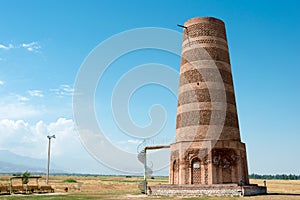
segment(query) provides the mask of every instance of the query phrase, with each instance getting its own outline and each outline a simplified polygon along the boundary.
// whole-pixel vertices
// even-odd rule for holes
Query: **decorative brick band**
[[[202,47],[200,48],[209,47],[213,47],[225,50],[226,51],[228,51],[227,43],[223,42],[224,41],[217,40],[210,38],[212,39],[200,39],[194,40],[196,39],[184,41],[184,44],[182,46],[182,53],[186,53],[185,52],[192,49]]]
[[[222,110],[226,109],[227,112],[236,113],[236,107],[234,104],[230,104],[222,102],[195,102],[187,104],[179,105],[177,110],[177,114],[182,114],[180,113],[187,112],[197,110],[213,110],[211,109],[218,110]]]
[[[208,90],[209,89],[194,89],[196,90],[192,90],[180,93],[178,96],[178,106],[185,104],[196,102],[223,102],[223,96],[222,96],[224,91],[220,90],[216,90],[212,89]],[[226,91],[226,97],[227,103],[235,105],[236,103],[234,93]]]
[[[183,53],[182,54],[181,65],[184,65],[185,63],[200,60],[209,60],[222,61],[227,63],[230,64],[230,61],[228,51],[219,48],[213,47],[204,47],[202,48],[195,48],[188,50]]]
[[[184,40],[183,40],[182,44],[182,48],[199,44],[205,44],[218,45],[226,47],[228,47],[227,42],[227,41],[221,38],[212,36],[199,36],[201,37],[197,37],[193,38],[189,37]]]
[[[198,82],[220,82],[219,76],[221,75],[221,77],[224,83],[228,84],[233,85],[233,82],[231,73],[227,71],[215,69],[213,68],[202,68],[200,69],[193,69],[180,74],[180,79],[179,86],[186,84]]]
[[[187,37],[191,37],[192,38],[202,36],[213,36],[217,37],[222,38],[225,40],[226,40],[226,33],[225,29],[224,24],[216,23],[196,23],[198,24],[193,24],[187,27],[188,28],[184,30],[184,40],[186,36]]]
[[[189,142],[193,141],[214,140],[218,139],[221,140],[234,140],[239,141],[240,139],[240,135],[239,128],[235,127],[229,127],[218,125],[204,125],[198,126],[200,125],[196,125],[194,126],[189,126],[178,128],[176,130],[176,142],[185,142],[183,141]],[[215,129],[215,132],[222,130],[221,134],[219,138],[216,138],[215,135],[209,135],[208,130],[210,129],[213,133]],[[193,134],[184,134],[186,133],[195,133]]]
[[[211,68],[215,69],[216,67],[220,70],[226,71],[231,73],[231,69],[230,64],[220,61],[202,60],[198,61],[194,61],[186,63],[180,67],[180,72],[181,74],[187,71],[196,69]]]
[[[181,113],[177,115],[176,128],[179,128],[187,126],[200,125],[198,126],[205,125],[222,125],[223,120],[220,120],[220,116],[222,116],[225,114],[224,111],[217,110],[211,111],[213,110],[196,110],[192,111]],[[226,117],[224,126],[231,127],[239,127],[238,125],[237,114],[235,113],[230,112],[226,112]]]
[[[226,91],[234,93],[234,89],[232,85],[230,84],[225,84],[223,85],[218,82],[195,82],[193,83],[185,84],[179,87],[178,92],[178,94],[180,94],[187,91],[191,90],[200,89],[207,89],[222,90],[225,88]]]

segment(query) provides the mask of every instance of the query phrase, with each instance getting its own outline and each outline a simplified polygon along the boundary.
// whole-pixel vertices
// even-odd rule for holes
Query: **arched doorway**
[[[193,160],[192,158],[191,167],[191,184],[201,184],[201,162],[199,158],[194,158]]]
[[[224,157],[222,161],[223,165],[222,167],[223,183],[232,183],[232,179],[231,164],[230,159],[226,157]]]
[[[179,163],[174,160],[173,165],[173,184],[179,184]]]

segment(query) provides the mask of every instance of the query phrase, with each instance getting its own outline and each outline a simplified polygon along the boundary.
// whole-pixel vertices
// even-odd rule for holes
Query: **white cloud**
[[[21,119],[31,117],[39,116],[41,115],[43,111],[42,109],[38,109],[35,107],[31,105],[27,105],[20,102],[18,103],[11,103],[9,104],[0,102],[0,119],[6,119],[4,118],[13,119]]]
[[[130,139],[126,140],[123,140],[114,142],[117,147],[128,152],[132,153],[136,153],[137,151],[137,145],[138,147],[141,142],[142,144],[142,140],[134,139]]]
[[[126,142],[133,144],[138,144],[142,142],[141,140],[136,140],[138,139],[133,140],[131,139]]]
[[[74,130],[74,123],[72,119],[60,118],[55,121],[50,123],[46,123],[42,121],[32,124],[22,120],[10,120],[6,119],[0,120],[0,149],[5,149],[20,155],[43,159],[47,159],[47,152],[48,142],[47,135],[55,134],[56,138],[51,140],[51,161],[57,165],[62,167],[70,172],[86,171],[83,168],[90,168],[93,163],[94,168],[99,168],[99,164],[95,162],[83,147],[78,136]]]
[[[1,44],[0,45],[0,49],[7,49],[7,47]]]
[[[42,92],[43,91],[37,90],[29,90],[28,92],[30,96],[35,97],[43,97],[44,96]]]
[[[26,97],[21,95],[16,94],[15,97],[16,95],[17,100],[22,102],[27,101],[29,101],[29,98]]]
[[[6,46],[7,45],[0,44],[0,49],[9,50],[15,48],[15,46],[11,44],[10,44]]]
[[[0,80],[0,86],[5,84],[5,82]]]
[[[72,96],[74,92],[74,90],[71,86],[66,84],[63,84],[58,87],[60,88],[55,89],[51,89],[49,90],[53,92],[59,97],[68,96]]]
[[[20,45],[16,45],[10,44],[8,45],[0,44],[0,49],[8,50],[12,49],[16,49],[21,48],[25,49],[31,52],[39,52],[39,49],[41,49],[41,45],[37,42],[31,42],[29,43],[23,43]]]
[[[142,142],[142,140],[134,139],[130,139],[128,140],[123,140],[115,142],[118,144],[138,144]]]
[[[111,174],[116,172],[103,167],[90,156],[84,148],[80,141],[79,137],[74,128],[75,125],[72,119],[60,118],[55,121],[48,123],[39,120],[37,123],[30,123],[23,120],[12,120],[6,119],[0,120],[0,149],[5,149],[20,155],[43,159],[47,159],[47,152],[48,142],[47,135],[55,134],[56,138],[51,140],[51,163],[61,166],[66,170],[70,172],[93,173],[104,173]],[[130,139],[128,140],[123,140],[127,143],[120,145],[120,149],[136,154],[136,143],[141,141],[134,139]],[[142,164],[136,160],[137,161],[124,166],[131,166],[132,168],[136,168],[137,162],[142,171]],[[124,157],[119,159],[122,162],[126,162],[128,159]],[[154,157],[152,160],[149,152],[149,161],[154,161]],[[168,160],[169,152],[168,153],[165,160]],[[159,163],[160,160],[155,157],[155,158]],[[115,160],[113,156],[110,159]]]
[[[52,143],[52,152],[53,156],[57,156],[72,152],[76,146],[76,145],[80,144],[76,135],[73,131],[73,121],[69,119],[60,118],[56,121],[48,124],[42,121],[40,121],[35,124],[30,124],[22,120],[12,120],[6,119],[0,120],[0,133],[1,137],[0,144],[1,149],[6,149],[18,154],[27,156],[38,157],[45,157],[46,154],[47,138],[46,136],[50,134],[56,134],[56,139]],[[73,146],[76,142],[77,144]]]
[[[28,50],[28,51],[37,52],[39,52],[37,51],[42,48],[41,47],[38,43],[39,42],[32,42],[30,43],[24,43],[20,46],[22,47]]]
[[[0,119],[27,119],[31,118],[38,117],[47,112],[46,108],[44,105],[32,104],[29,98],[25,96],[18,94],[10,93],[12,94],[10,94],[6,96],[1,96],[0,101]]]

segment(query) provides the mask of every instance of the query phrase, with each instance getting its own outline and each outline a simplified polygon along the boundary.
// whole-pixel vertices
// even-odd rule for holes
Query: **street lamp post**
[[[48,145],[48,161],[47,168],[46,181],[46,185],[48,185],[49,178],[49,174],[50,160],[50,149],[51,139],[56,137],[54,136],[56,135],[51,135],[53,136],[47,136],[48,140],[49,140]]]

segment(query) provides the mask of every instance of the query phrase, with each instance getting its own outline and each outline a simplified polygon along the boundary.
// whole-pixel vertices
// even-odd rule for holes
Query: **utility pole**
[[[49,140],[48,145],[48,161],[47,168],[46,181],[46,185],[48,185],[49,179],[49,175],[50,161],[50,151],[51,139],[56,137],[54,136],[56,135],[51,135],[53,136],[47,136],[48,140]]]
[[[145,157],[144,162],[144,189],[146,195],[147,193],[147,159],[146,154],[147,156],[146,152],[147,150],[145,147],[144,149],[145,154],[144,159]]]

